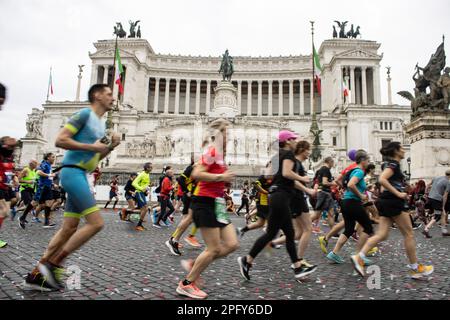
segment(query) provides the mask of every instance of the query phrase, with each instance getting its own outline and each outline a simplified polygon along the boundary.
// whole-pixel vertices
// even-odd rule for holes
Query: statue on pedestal
[[[129,22],[130,26],[130,33],[128,37],[129,38],[136,38],[136,31],[135,31],[137,26],[140,21],[141,20],[139,20],[135,22],[134,22],[130,20]]]
[[[122,23],[118,22],[114,28],[114,32],[113,34],[122,39],[126,37],[126,33],[123,28]]]
[[[26,137],[29,138],[43,138],[42,129],[43,113],[36,109],[34,109],[32,113],[29,116],[26,123],[27,133]]]
[[[411,102],[412,114],[413,119],[417,118],[422,112],[428,111],[437,112],[448,111],[449,101],[449,94],[450,78],[449,76],[450,68],[445,68],[443,75],[441,73],[445,66],[446,58],[444,47],[444,39],[442,43],[437,49],[434,55],[432,55],[430,60],[426,67],[422,68],[417,64],[413,79],[415,83],[414,95],[407,91],[401,91],[397,93]],[[430,94],[427,93],[427,88],[430,88]]]
[[[234,68],[233,57],[230,56],[228,50],[226,50],[225,55],[224,53],[223,57],[219,72],[223,77],[223,81],[227,81],[231,82],[232,75],[234,74]]]

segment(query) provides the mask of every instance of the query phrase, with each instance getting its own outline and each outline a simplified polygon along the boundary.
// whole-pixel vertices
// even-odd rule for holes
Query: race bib
[[[215,201],[215,210],[216,220],[220,223],[228,225],[232,222],[231,221],[227,212],[226,211],[226,202],[224,198],[216,198]]]

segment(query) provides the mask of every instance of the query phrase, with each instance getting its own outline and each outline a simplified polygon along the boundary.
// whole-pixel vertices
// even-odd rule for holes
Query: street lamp
[[[408,169],[408,174],[410,180],[411,177],[411,172],[410,168],[411,164],[411,159],[409,156],[407,159]]]

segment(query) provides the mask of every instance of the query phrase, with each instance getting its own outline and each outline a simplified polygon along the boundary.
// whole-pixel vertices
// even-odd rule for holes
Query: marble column
[[[247,115],[250,116],[252,115],[252,81],[248,81],[248,87],[247,104]]]
[[[293,80],[289,80],[289,116],[294,116],[294,95]]]
[[[314,80],[310,80],[310,101],[311,99],[310,104],[311,112],[309,113],[314,114],[315,114],[314,105]]]
[[[362,102],[363,105],[367,105],[368,104],[367,91],[367,76],[366,78],[367,67],[361,67],[362,77],[362,93],[363,97]]]
[[[91,82],[91,86],[98,83],[98,70],[99,66],[98,65],[92,64]]]
[[[172,79],[166,78],[165,95],[164,113],[164,114],[168,114],[169,112],[169,108],[170,90],[170,80]]]
[[[104,75],[103,84],[108,84],[108,78],[109,70],[109,66],[107,65],[105,65],[103,66],[104,70]]]
[[[190,111],[190,95],[191,81],[189,78],[187,81],[186,79],[186,84],[185,107],[185,115],[189,115]]]
[[[377,105],[381,105],[381,99],[380,80],[380,67],[378,66],[374,66],[376,67],[373,67],[373,77],[374,91],[373,89],[374,95],[374,104]]]
[[[355,78],[355,68],[354,66],[350,66],[350,82],[351,98],[351,102],[352,104],[356,104],[356,95]]]
[[[283,116],[283,97],[283,81],[281,80],[277,81],[279,82],[279,116]]]
[[[195,114],[198,115],[200,114],[200,110],[201,94],[201,80],[197,80],[196,87],[196,105]]]
[[[207,95],[206,110],[205,114],[209,114],[209,113],[211,109],[211,80],[208,80],[207,83]]]
[[[179,114],[180,108],[180,85],[181,81],[180,79],[176,79],[176,87],[175,104],[175,109],[174,114]]]
[[[159,114],[158,113],[159,98],[160,94],[160,79],[158,78],[156,78],[155,88],[154,105],[153,113],[155,114]]]
[[[262,80],[259,80],[258,83],[258,116],[262,116]]]
[[[145,79],[145,86],[147,94],[144,96],[144,100],[145,112],[151,112],[150,107],[151,96],[150,83],[151,81],[150,77],[146,76]]]
[[[270,79],[268,83],[269,87],[269,95],[268,100],[269,98],[268,105],[268,116],[272,116],[273,114],[273,81],[271,80]]]
[[[242,82],[240,79],[238,82],[238,94],[237,98],[238,100],[237,102],[240,114],[244,113],[243,112],[242,103]]]
[[[305,115],[305,103],[304,86],[304,81],[302,78],[300,81],[300,115]]]
[[[346,124],[342,123],[341,122],[340,129],[340,134],[341,138],[340,140],[341,144],[341,148],[345,150],[347,149],[346,128]]]

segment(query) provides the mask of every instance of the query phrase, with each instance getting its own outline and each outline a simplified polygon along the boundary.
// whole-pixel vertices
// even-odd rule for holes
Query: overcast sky
[[[75,99],[78,69],[77,65],[86,64],[82,86],[82,97],[86,96],[90,79],[91,65],[88,52],[94,52],[93,41],[113,38],[112,33],[115,22],[121,21],[128,31],[128,20],[141,20],[142,37],[148,40],[156,52],[187,55],[220,56],[227,47],[232,55],[267,56],[311,54],[310,20],[316,20],[316,46],[319,47],[322,41],[331,38],[333,20],[348,21],[361,27],[363,39],[379,41],[382,45],[380,51],[385,54],[382,63],[382,102],[387,104],[387,91],[385,66],[392,66],[393,93],[405,89],[412,91],[413,84],[411,79],[416,63],[424,66],[442,40],[442,35],[446,34],[446,50],[449,55],[450,29],[450,1],[446,0],[379,0],[341,1],[329,0],[301,1],[287,0],[165,0],[151,1],[126,0],[0,0],[0,81],[8,87],[9,93],[4,109],[0,113],[0,136],[9,135],[19,138],[24,136],[26,115],[45,101],[50,67],[53,66],[53,79],[55,94],[50,100],[62,101]],[[406,104],[405,100],[395,94],[393,103]]]

